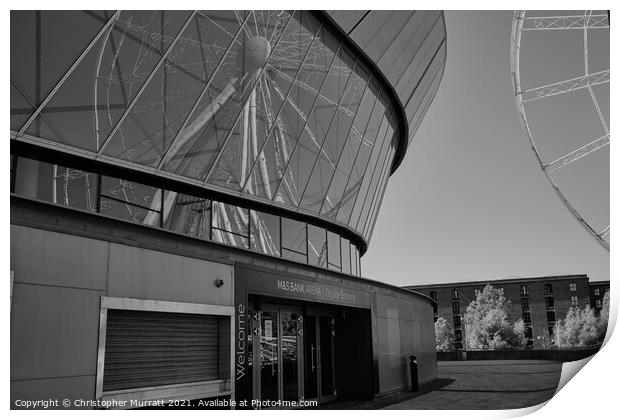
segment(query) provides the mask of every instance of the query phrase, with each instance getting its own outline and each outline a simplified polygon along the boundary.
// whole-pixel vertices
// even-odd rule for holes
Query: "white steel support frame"
[[[545,18],[525,18],[526,11],[522,10],[514,12],[511,41],[511,72],[516,104],[521,122],[533,152],[543,173],[564,205],[596,241],[609,252],[610,248],[609,239],[610,229],[609,225],[602,232],[597,232],[572,205],[551,177],[551,173],[609,144],[609,130],[591,87],[596,84],[609,83],[609,70],[588,74],[588,61],[587,30],[594,28],[609,28],[609,24],[604,24],[607,16],[599,15],[592,15],[590,11],[579,17],[572,16]],[[528,122],[524,104],[529,101],[557,95],[586,87],[591,96],[606,135],[558,159],[548,163],[544,162],[537,148]],[[569,29],[582,29],[584,33],[584,76],[524,91],[521,87],[520,68],[520,53],[522,32],[528,30],[551,30]],[[532,22],[537,22],[533,28],[527,27]],[[528,100],[528,94],[533,94]]]

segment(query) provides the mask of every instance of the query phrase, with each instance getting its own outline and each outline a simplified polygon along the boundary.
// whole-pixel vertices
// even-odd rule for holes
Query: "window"
[[[532,329],[532,327],[526,327],[525,330],[525,337],[528,339],[532,339],[533,334]]]
[[[529,303],[529,298],[527,297],[523,297],[521,298],[521,302],[522,310],[525,311],[529,311],[530,308]]]
[[[118,178],[102,176],[101,182],[100,207],[100,212],[113,217],[147,225],[155,227],[161,227],[161,214],[163,209],[162,190],[151,186]]]
[[[308,264],[315,265],[321,267],[327,267],[327,241],[326,230],[312,225],[308,225]]]
[[[328,268],[338,271],[341,271],[341,257],[340,240],[340,236],[334,233],[327,231],[327,241],[328,263]]]
[[[342,272],[349,274],[351,273],[351,269],[350,246],[350,240],[343,238],[341,238],[341,244]]]
[[[549,297],[545,297],[545,299],[546,307],[549,309],[554,308],[554,300],[553,296],[547,296]]]
[[[166,190],[164,193],[164,217],[163,228],[169,230],[183,234],[197,237],[201,239],[210,240],[211,214],[211,201],[207,199],[178,193]]]
[[[596,299],[595,304],[596,309],[601,309],[602,307],[602,303],[600,299]]]
[[[523,319],[524,323],[529,324],[531,324],[531,317],[530,312],[523,312]]]
[[[212,216],[212,239],[217,242],[241,248],[248,248],[250,235],[249,228],[249,209],[218,202],[214,202]]]
[[[594,295],[596,296],[600,296],[600,290],[599,288],[595,288],[594,291]]]
[[[551,284],[544,284],[544,291],[545,295],[549,295],[553,293],[552,286]]]
[[[571,296],[571,305],[573,306],[577,306],[579,305],[579,301],[577,296]]]
[[[455,333],[455,341],[461,342],[462,340],[462,332],[460,330],[456,330]]]
[[[555,312],[553,311],[547,311],[547,319],[549,323],[554,323],[556,320],[555,316]]]
[[[576,283],[570,283],[569,286],[569,288],[571,292],[575,292],[577,290]]]
[[[548,328],[548,333],[551,338],[553,338],[555,334],[555,325],[550,325]]]
[[[56,204],[89,211],[96,211],[97,203],[98,175],[93,173],[35,160],[22,157],[18,157],[16,167],[12,167],[15,177],[13,181],[15,185],[14,189],[17,194],[31,198],[47,201]]]
[[[267,213],[251,210],[250,213],[250,249],[269,255],[280,256],[280,220],[278,216]]]
[[[457,329],[461,328],[461,319],[460,315],[455,315],[457,316],[453,316],[453,320],[454,328]]]
[[[458,291],[456,288],[452,290],[452,299],[459,299]]]
[[[528,289],[527,285],[520,285],[520,292],[521,296],[527,296],[528,294]]]
[[[305,223],[282,217],[281,222],[282,248],[282,257],[295,261],[307,263],[307,231]]]
[[[452,304],[453,314],[460,314],[460,306],[458,301],[453,301]]]

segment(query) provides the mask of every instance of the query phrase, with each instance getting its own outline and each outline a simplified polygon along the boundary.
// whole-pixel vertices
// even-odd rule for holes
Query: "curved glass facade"
[[[392,35],[372,33],[363,48],[384,74],[378,74],[359,54],[351,42],[320,13],[280,11],[125,11],[119,12],[25,11],[11,13],[11,138],[170,178],[269,205],[319,217],[327,222],[342,225],[368,242],[399,144],[403,123],[401,104],[394,100],[393,92],[407,91],[410,98],[402,105],[412,125],[430,101],[439,63],[424,40],[442,37],[436,33],[441,13],[393,13],[381,22],[397,19]],[[275,224],[251,211],[233,213],[218,205],[212,208],[214,230],[229,238],[248,228],[247,245],[295,253],[296,245],[285,246],[284,236],[275,243]],[[161,225],[171,223],[164,208],[181,200],[180,194],[151,194],[147,209],[161,207]],[[407,57],[395,57],[410,39],[419,41]],[[306,258],[323,251],[314,248],[308,226]],[[251,242],[253,220],[257,241]],[[434,68],[433,77],[427,76],[429,66]],[[390,70],[381,66],[392,62]],[[399,76],[392,84],[392,74]]]

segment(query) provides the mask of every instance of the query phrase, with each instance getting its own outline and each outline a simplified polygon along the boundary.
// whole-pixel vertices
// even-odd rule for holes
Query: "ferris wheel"
[[[512,80],[518,112],[532,150],[543,173],[562,203],[596,241],[609,252],[610,245],[609,204],[609,144],[610,140],[609,119],[609,12],[591,10],[562,15],[537,11],[516,11],[513,20],[511,47]]]

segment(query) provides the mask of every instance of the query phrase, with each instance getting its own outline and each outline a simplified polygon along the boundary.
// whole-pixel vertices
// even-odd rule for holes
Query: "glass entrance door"
[[[260,400],[277,400],[279,396],[278,390],[279,376],[278,337],[278,325],[277,320],[278,316],[277,312],[262,311],[260,314],[260,330],[259,334],[260,340],[259,350],[260,384]]]
[[[326,401],[335,398],[335,375],[334,352],[335,319],[329,315],[312,314],[305,316],[304,331],[304,349],[306,357],[304,371],[305,375],[304,388],[304,395],[306,399],[317,399],[320,401]]]
[[[255,361],[253,368],[255,380],[253,384],[253,397],[262,400],[298,401],[302,396],[303,359],[301,348],[303,321],[299,310],[291,309],[267,309],[254,312],[254,319],[258,327],[255,331],[253,348]]]

